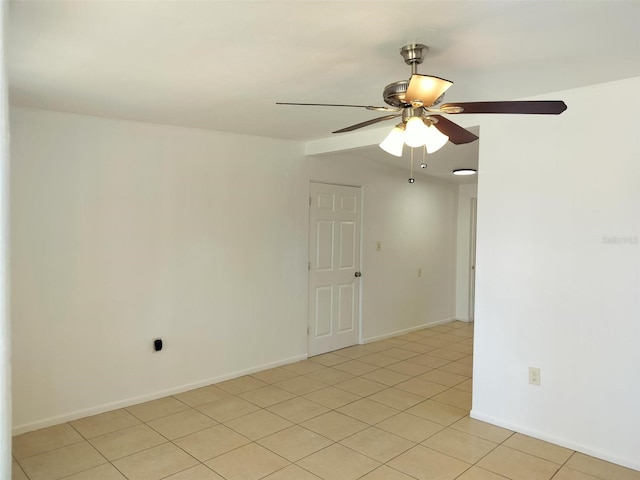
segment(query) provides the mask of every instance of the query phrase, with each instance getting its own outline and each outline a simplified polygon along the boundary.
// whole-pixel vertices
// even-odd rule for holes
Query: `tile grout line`
[[[330,447],[337,444],[350,450],[361,455],[363,455],[363,454],[357,451],[352,449],[348,446],[341,443],[343,441],[358,434],[360,432],[356,432],[340,440],[336,441],[329,439],[332,443],[329,445],[307,455],[306,456],[299,459],[295,462],[291,462],[301,468],[299,464],[298,466],[297,463],[305,458],[306,458]],[[342,412],[338,412],[337,410],[338,408],[342,408],[348,405],[356,402],[369,397],[372,395],[375,395],[376,391],[375,393],[370,394],[353,401],[354,402],[349,402],[346,404],[336,408],[337,409],[332,409],[328,412],[325,413],[335,412],[343,414],[355,419],[355,420],[362,421],[354,417],[349,416],[349,415]],[[408,450],[415,447],[416,446],[421,444],[421,442],[417,443],[415,442],[411,442],[415,444],[411,447],[395,456],[391,459],[386,462],[380,462],[374,458],[364,455],[364,456],[373,460],[381,464],[382,465],[386,465],[387,463]],[[380,420],[382,421],[375,423],[377,424],[367,424],[368,426],[367,428],[371,428],[373,427],[378,428],[374,426],[385,420]],[[409,360],[409,359],[414,357],[410,357],[404,360],[399,359],[398,362],[394,362],[394,364]],[[398,410],[398,413],[402,413],[411,408],[412,407],[408,407],[407,409],[402,410]],[[449,390],[454,388],[452,387],[448,387],[447,385],[447,389],[439,393],[443,393]],[[451,363],[455,362],[455,360],[452,360],[442,365],[443,366],[447,365]],[[355,377],[361,377],[366,374],[371,372],[366,372],[366,373],[359,375],[355,375]],[[358,359],[348,359],[344,362],[340,363],[345,363],[350,361],[357,360]],[[312,417],[304,421],[307,421],[313,418],[318,418],[316,417],[320,416],[324,414],[321,414],[314,417]],[[391,388],[393,388],[393,386],[389,386],[385,385],[385,389],[384,390]],[[267,447],[263,447],[271,451],[277,455],[279,455],[275,452],[274,452]],[[422,397],[426,400],[427,400],[433,397]],[[304,427],[298,423],[299,424],[294,424],[299,426],[302,428],[307,428],[305,427]],[[379,402],[375,402],[377,403],[384,406],[388,406]],[[411,377],[412,378],[416,378],[420,375],[416,375]],[[318,434],[317,432],[314,432],[315,433],[325,438],[322,434]],[[376,365],[377,369],[384,368],[386,367],[379,367],[377,366]],[[385,351],[383,350],[381,351],[377,353],[382,353]],[[439,432],[437,432],[430,436],[432,436],[438,433]],[[353,375],[350,371],[345,373],[349,373]],[[444,427],[445,429],[450,427],[444,426]],[[268,434],[267,436],[261,438],[265,438],[269,436]],[[361,362],[366,363],[366,360]],[[432,369],[428,371],[431,371],[436,369]],[[389,432],[386,433],[391,433],[392,435],[396,435]],[[305,395],[303,394],[304,395],[299,395],[298,397]],[[278,433],[278,432],[274,432],[273,434]],[[374,400],[370,400],[374,402],[376,401]],[[255,444],[258,441],[254,441]],[[281,417],[287,419],[285,420],[289,420],[284,417]],[[366,428],[364,430],[360,430],[362,431],[366,430]],[[279,432],[282,431],[283,430],[279,430]],[[417,356],[419,355],[415,355],[413,356]],[[330,368],[332,367],[328,367],[326,368]],[[341,387],[337,387],[335,388],[339,388]],[[351,393],[353,392],[349,392],[347,393]],[[311,431],[313,432],[313,430],[309,430]],[[456,457],[452,457],[450,458],[454,458]],[[442,403],[445,405],[447,404]],[[349,357],[344,357],[347,358]],[[300,375],[303,376],[305,375]],[[407,392],[410,393],[412,392]],[[284,402],[279,402],[282,403]],[[260,407],[263,408],[265,407]],[[398,414],[393,414],[396,415]],[[431,437],[426,437],[429,438]],[[388,467],[391,468],[393,467]]]

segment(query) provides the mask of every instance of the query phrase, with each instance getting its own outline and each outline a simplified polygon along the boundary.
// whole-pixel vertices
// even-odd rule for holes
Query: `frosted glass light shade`
[[[379,144],[380,148],[388,153],[401,158],[403,149],[405,132],[399,127],[394,127],[383,141]]]
[[[444,146],[448,141],[449,137],[441,132],[434,126],[430,125],[427,129],[425,135],[425,143],[427,151],[430,154],[435,152]]]
[[[428,128],[420,117],[412,117],[407,121],[406,126],[404,140],[407,145],[411,147],[419,147],[424,145],[427,139],[428,131],[427,133]]]
[[[414,102],[418,102],[426,107],[431,106],[453,83],[447,80],[438,77],[418,74],[412,74],[405,96],[405,101],[409,103]]]

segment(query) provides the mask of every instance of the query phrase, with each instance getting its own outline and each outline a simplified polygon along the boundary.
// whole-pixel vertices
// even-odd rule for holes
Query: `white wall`
[[[464,184],[459,186],[458,197],[457,226],[456,280],[456,312],[455,316],[457,320],[467,321],[471,320],[469,314],[470,275],[471,237],[472,239],[471,222],[472,199],[477,199],[477,184]]]
[[[557,117],[492,117],[482,120],[478,216],[476,323],[473,416],[640,470],[640,416],[637,409],[640,404],[640,246],[638,239],[640,232],[640,78],[636,78],[562,92],[546,97],[566,100],[569,110]],[[541,387],[528,385],[528,366],[541,367]],[[603,113],[597,104],[617,105]]]
[[[364,187],[363,258],[363,339],[378,337],[453,317],[456,187],[424,180],[409,186],[405,172],[352,156],[304,158],[301,143],[17,108],[11,110],[12,157],[11,188],[11,250],[14,434],[197,386],[306,357],[308,218],[309,180],[359,185]],[[163,336],[166,348],[160,353],[152,353],[152,339]],[[372,252],[376,239],[384,243],[382,252]],[[417,267],[423,267],[424,277],[417,278]]]
[[[19,429],[116,406],[220,378],[249,369],[303,357],[306,353],[304,318],[306,314],[307,208],[303,202],[309,187],[301,180],[304,165],[299,144],[289,142],[14,108],[11,113],[13,167],[11,177],[11,264],[14,365],[14,428]],[[152,353],[152,339],[163,336],[166,348],[160,353]]]

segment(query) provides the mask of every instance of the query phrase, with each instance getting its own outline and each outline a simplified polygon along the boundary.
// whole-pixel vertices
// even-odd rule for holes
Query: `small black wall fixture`
[[[162,350],[163,346],[163,342],[162,339],[158,339],[154,340],[154,349],[156,352]]]

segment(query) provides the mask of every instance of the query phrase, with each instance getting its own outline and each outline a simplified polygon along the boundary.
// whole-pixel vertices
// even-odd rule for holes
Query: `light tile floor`
[[[138,405],[16,436],[13,440],[13,480],[160,480],[319,480],[505,480],[640,480],[640,473],[470,418],[473,338],[473,325],[457,321],[374,343],[350,347],[303,361]]]

